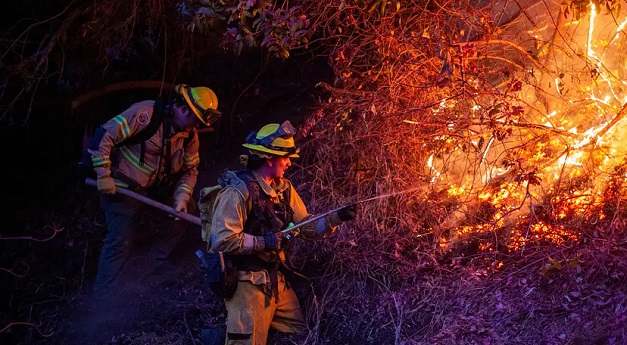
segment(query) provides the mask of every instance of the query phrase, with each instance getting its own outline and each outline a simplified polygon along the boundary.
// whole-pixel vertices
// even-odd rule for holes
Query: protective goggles
[[[205,110],[201,110],[201,113],[204,119],[205,124],[209,125],[213,125],[222,115],[222,113],[218,110],[216,110],[209,108]]]
[[[203,122],[207,125],[211,125],[215,122],[220,118],[222,114],[219,110],[210,108],[210,107],[202,105],[198,102],[200,98],[193,90],[193,88],[185,88],[184,91],[187,97],[185,97],[191,104],[189,105],[194,108],[193,110],[202,118]]]
[[[296,131],[292,124],[288,121],[285,121],[278,127],[276,131],[262,138],[258,138],[256,137],[258,133],[252,132],[248,135],[246,139],[246,143],[254,145],[258,145],[274,150],[288,153],[289,154],[295,154],[301,150],[294,146],[290,147],[285,147],[273,145],[276,139],[280,138],[285,139],[289,139],[293,137],[296,133]]]

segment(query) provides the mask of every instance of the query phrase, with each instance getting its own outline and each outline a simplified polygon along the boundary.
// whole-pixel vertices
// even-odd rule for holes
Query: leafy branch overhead
[[[241,52],[244,47],[261,47],[279,58],[288,58],[290,49],[307,47],[309,22],[300,7],[268,1],[184,1],[168,0],[155,2],[136,1],[79,2],[68,0],[53,6],[37,8],[12,25],[3,33],[0,42],[0,86],[0,122],[28,125],[32,108],[28,104],[43,87],[55,87],[62,92],[82,92],[121,80],[154,78],[155,72],[162,74],[162,79],[172,80],[193,74],[193,65],[199,62],[203,54],[221,52],[221,47]],[[23,104],[28,105],[18,109]]]
[[[277,57],[285,59],[289,57],[289,50],[306,47],[309,41],[309,21],[300,6],[288,6],[288,2],[282,3],[277,1],[259,0],[220,1],[192,0],[178,7],[181,14],[193,17],[188,28],[193,31],[197,29],[203,33],[225,27],[224,40],[225,45],[231,46],[239,55],[244,47],[263,47]]]
[[[364,0],[325,2],[305,0],[290,1],[274,0],[191,0],[137,1],[130,3],[121,0],[102,2],[79,2],[65,0],[56,6],[38,8],[37,13],[28,14],[4,33],[0,46],[4,52],[0,57],[0,70],[5,71],[0,78],[0,89],[7,91],[0,93],[0,121],[28,123],[30,110],[16,110],[15,106],[33,97],[42,85],[56,85],[64,92],[81,92],[125,79],[153,78],[156,71],[168,80],[185,75],[193,75],[193,64],[200,63],[202,55],[231,50],[240,55],[244,49],[260,48],[279,59],[287,59],[294,50],[314,49],[322,55],[332,54],[344,36],[359,33],[351,28],[362,30],[367,27],[353,26],[362,20],[352,15],[362,12],[366,21],[383,21],[400,13],[400,2],[387,6],[388,1]]]

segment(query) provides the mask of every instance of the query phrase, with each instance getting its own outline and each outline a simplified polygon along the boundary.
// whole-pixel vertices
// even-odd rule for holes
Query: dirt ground
[[[311,305],[314,297],[309,284],[294,285],[304,310],[309,316],[316,344],[556,344],[623,344],[626,335],[624,245],[601,243],[576,250],[558,249],[530,256],[519,262],[511,260],[503,271],[489,275],[468,265],[464,267],[444,267],[438,272],[422,271],[392,286],[386,294],[362,277],[358,282],[350,272],[335,272],[333,278],[323,272],[328,266],[307,267],[302,271],[312,278],[318,305]],[[226,317],[223,302],[215,297],[208,288],[195,251],[204,248],[199,229],[191,229],[172,255],[172,265],[158,268],[147,258],[153,238],[159,233],[159,219],[151,210],[142,218],[141,229],[124,276],[124,284],[115,299],[105,304],[92,303],[89,296],[105,231],[105,226],[96,191],[75,183],[68,187],[54,204],[45,209],[20,214],[24,229],[33,237],[13,237],[2,234],[0,300],[1,344],[112,344],[116,345],[147,344],[201,344],[202,330],[222,326]],[[313,343],[271,332],[269,344],[302,344]]]
[[[153,238],[159,234],[155,215],[162,215],[160,211],[149,211],[142,219],[130,261],[124,276],[124,286],[115,300],[105,305],[95,305],[90,302],[90,294],[106,229],[96,190],[82,184],[83,180],[74,170],[74,157],[79,150],[78,129],[71,133],[68,128],[71,124],[53,122],[36,125],[37,131],[30,143],[19,142],[25,152],[5,148],[7,160],[21,168],[10,170],[12,183],[7,186],[7,199],[15,201],[9,208],[0,209],[0,306],[0,318],[0,344],[200,344],[202,329],[223,325],[225,318],[223,302],[215,298],[208,288],[195,251],[204,247],[199,228],[190,229],[173,254],[171,267],[158,268],[147,258]],[[299,64],[294,75],[278,84],[270,72],[268,81],[255,86],[264,97],[254,96],[252,100],[242,99],[238,105],[238,117],[222,125],[217,131],[201,135],[201,161],[195,197],[200,188],[215,184],[218,176],[226,168],[236,168],[243,140],[250,130],[257,129],[263,124],[289,119],[297,126],[320,91],[314,89],[321,76],[329,76],[323,59],[314,64]],[[68,133],[61,148],[59,140],[43,144],[44,135],[52,130]],[[89,109],[109,109],[112,100],[108,98],[93,104]],[[6,139],[7,146],[13,137],[29,137],[21,132]],[[84,116],[96,116],[90,112]]]
[[[130,258],[123,271],[120,288],[115,297],[105,302],[94,302],[91,297],[91,287],[96,275],[99,255],[106,232],[104,216],[100,208],[98,194],[94,188],[78,184],[80,180],[72,178],[71,184],[45,209],[17,214],[25,230],[33,236],[1,236],[0,268],[3,282],[0,286],[0,305],[3,311],[0,322],[8,327],[0,334],[0,344],[65,344],[70,345],[105,344],[201,344],[202,330],[223,327],[226,315],[223,301],[215,296],[207,286],[205,274],[195,252],[207,246],[202,240],[199,227],[190,224],[187,232],[170,256],[170,264],[157,266],[150,256],[151,246],[162,230],[158,224],[168,215],[147,206],[142,214]],[[292,343],[288,336],[270,333],[272,343]],[[202,177],[205,185],[215,179],[210,175]]]
[[[202,328],[224,323],[225,311],[222,302],[214,297],[205,284],[204,275],[194,251],[206,247],[200,238],[200,230],[192,225],[171,256],[171,265],[156,267],[148,255],[153,238],[158,234],[156,210],[147,210],[143,217],[130,259],[124,270],[121,287],[115,298],[105,303],[96,303],[90,299],[91,286],[95,277],[99,252],[106,230],[95,192],[83,188],[77,199],[84,199],[83,210],[77,210],[73,220],[53,212],[48,215],[48,220],[34,218],[30,221],[53,224],[52,218],[65,218],[57,226],[62,229],[52,239],[40,243],[16,239],[12,251],[3,251],[3,267],[13,267],[14,274],[5,274],[3,289],[3,309],[9,311],[3,318],[4,323],[23,322],[25,318],[34,325],[14,325],[1,336],[13,344],[186,344],[199,343]]]

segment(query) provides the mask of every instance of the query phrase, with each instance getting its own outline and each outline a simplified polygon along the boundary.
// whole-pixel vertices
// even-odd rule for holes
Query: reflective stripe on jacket
[[[133,104],[127,109],[101,126],[105,131],[96,150],[89,150],[98,177],[110,175],[116,179],[137,187],[148,188],[167,176],[165,169],[167,165],[165,161],[166,150],[163,146],[164,127],[162,124],[154,135],[145,142],[145,149],[143,157],[143,165],[140,161],[142,144],[122,145],[114,148],[115,145],[143,130],[147,127],[153,114],[154,101],[148,100]],[[199,142],[196,130],[191,131],[175,133],[171,138],[165,140],[166,146],[169,142],[171,146],[170,160],[171,173],[176,174],[184,172],[176,184],[174,196],[189,201],[197,180],[199,159]]]
[[[244,233],[244,225],[248,217],[247,199],[236,186],[226,185],[219,193],[216,199],[211,226],[212,235],[210,253],[216,253],[220,251],[226,254],[236,255],[241,254],[256,254],[265,261],[271,261],[276,259],[275,254],[264,250],[256,252],[252,249],[256,246],[248,244],[252,236]],[[285,178],[277,185],[270,186],[256,174],[254,175],[261,188],[260,193],[264,193],[273,199],[278,199],[277,193],[291,187],[289,205],[294,212],[294,222],[298,223],[310,216],[302,200],[290,182]],[[341,222],[335,213],[334,213],[315,222],[303,226],[300,235],[311,238],[329,236]],[[269,282],[267,270],[259,272],[239,272],[239,280],[248,280],[257,285]],[[280,255],[284,257],[284,253],[280,251]]]

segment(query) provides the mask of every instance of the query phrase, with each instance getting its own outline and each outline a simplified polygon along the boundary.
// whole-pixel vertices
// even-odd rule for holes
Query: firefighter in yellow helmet
[[[177,94],[183,97],[189,107],[196,116],[205,126],[209,126],[219,118],[222,114],[217,110],[218,104],[218,100],[216,94],[210,89],[206,87],[190,87],[184,84],[179,84],[174,88]]]
[[[286,279],[284,272],[285,247],[290,244],[279,231],[294,223],[298,223],[310,217],[305,205],[290,181],[283,174],[291,165],[291,159],[299,157],[299,151],[294,142],[295,129],[288,120],[281,124],[269,124],[250,134],[243,145],[250,153],[246,169],[235,172],[227,171],[220,179],[223,186],[216,198],[210,229],[211,237],[209,254],[214,255],[221,252],[229,267],[231,262],[236,269],[237,278],[234,293],[224,296],[227,310],[227,344],[265,344],[270,327],[282,332],[299,333],[304,329],[304,322],[297,298]],[[325,237],[333,233],[339,224],[353,219],[355,215],[355,207],[344,208],[326,217],[302,227],[300,235],[311,238]]]
[[[195,206],[191,196],[197,180],[199,159],[199,141],[196,129],[213,124],[220,117],[217,95],[208,87],[192,87],[182,84],[176,86],[172,96],[164,99],[142,101],[134,104],[99,127],[92,138],[88,150],[97,179],[97,186],[101,196],[101,205],[104,211],[108,229],[100,256],[97,275],[93,288],[93,295],[98,300],[113,297],[113,292],[119,289],[118,279],[130,250],[138,213],[144,205],[135,200],[116,193],[119,185],[171,205],[179,212],[191,212]],[[166,260],[184,232],[185,223],[159,213],[163,218],[163,232],[151,249],[151,257],[158,262],[152,264],[157,270],[165,267],[176,268]]]

